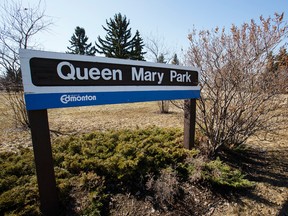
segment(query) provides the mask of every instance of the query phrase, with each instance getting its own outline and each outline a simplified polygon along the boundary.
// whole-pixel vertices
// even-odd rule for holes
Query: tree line
[[[129,26],[130,22],[124,14],[124,16],[120,13],[115,14],[113,19],[106,20],[106,27],[102,26],[106,33],[105,39],[98,36],[98,40],[95,44],[95,46],[92,46],[92,43],[88,43],[88,37],[85,32],[84,28],[77,26],[74,33],[69,41],[71,46],[67,47],[68,49],[67,53],[94,56],[96,53],[103,54],[107,57],[117,58],[124,59],[141,60],[145,60],[144,55],[146,52],[143,51],[144,47],[144,43],[139,31],[137,30],[134,36],[132,36],[131,29]]]

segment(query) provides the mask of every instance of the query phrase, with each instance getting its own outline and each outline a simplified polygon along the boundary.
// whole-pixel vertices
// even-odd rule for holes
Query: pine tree
[[[163,53],[161,53],[157,58],[157,63],[165,63],[166,64],[165,58]]]
[[[69,41],[71,43],[71,47],[67,47],[69,51],[67,53],[75,54],[86,55],[94,56],[96,52],[96,50],[94,46],[92,46],[92,43],[87,44],[88,38],[85,33],[85,29],[78,26],[75,29],[75,33],[74,33]]]
[[[135,39],[133,43],[132,52],[132,56],[129,58],[135,60],[140,60],[144,61],[145,60],[144,58],[144,54],[146,54],[146,52],[143,52],[144,43],[143,40],[140,35],[139,31],[137,30],[135,35]]]
[[[104,40],[99,35],[98,40],[98,44],[96,41],[96,49],[98,53],[103,54],[107,57],[119,58],[126,59],[142,59],[141,55],[145,54],[142,52],[143,44],[142,37],[141,39],[139,32],[132,38],[131,32],[131,28],[129,28],[130,21],[126,17],[121,15],[120,13],[114,15],[114,19],[106,20],[107,27],[102,26],[107,33]],[[140,56],[136,56],[136,52],[138,55]]]
[[[180,63],[180,62],[176,53],[174,55],[171,63],[175,65],[179,65]]]

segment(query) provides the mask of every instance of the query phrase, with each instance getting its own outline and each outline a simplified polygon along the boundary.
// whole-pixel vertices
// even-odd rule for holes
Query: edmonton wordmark
[[[75,94],[69,95],[71,94],[63,94],[60,98],[61,103],[65,104],[76,102],[94,101],[96,101],[96,96],[94,95],[83,95],[83,96]]]
[[[30,64],[32,81],[35,86],[104,86],[108,85],[117,86],[138,86],[136,85],[158,86],[162,85],[169,86],[198,86],[198,72],[191,70],[183,70],[159,67],[118,64],[111,64],[100,62],[89,62],[59,59],[35,58],[30,58]]]

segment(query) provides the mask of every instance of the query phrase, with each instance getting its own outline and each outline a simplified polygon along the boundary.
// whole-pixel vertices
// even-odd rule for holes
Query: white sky
[[[103,38],[105,35],[102,25],[106,26],[106,19],[113,18],[115,13],[120,13],[130,19],[130,25],[133,35],[138,28],[145,43],[145,38],[155,37],[162,40],[165,45],[171,50],[178,52],[182,49],[186,50],[189,44],[187,38],[189,31],[195,26],[197,30],[215,28],[216,26],[230,28],[231,24],[241,25],[244,22],[249,22],[252,18],[258,20],[259,16],[263,15],[264,17],[273,16],[275,12],[280,13],[285,12],[284,20],[288,20],[288,0],[185,0],[117,0],[42,0],[46,8],[46,14],[54,19],[54,25],[50,27],[50,31],[37,35],[37,40],[42,45],[41,49],[48,51],[65,52],[70,45],[69,41],[73,33],[76,26],[85,28],[89,41],[94,43],[99,35]],[[28,8],[39,1],[37,0],[22,0],[23,6]]]

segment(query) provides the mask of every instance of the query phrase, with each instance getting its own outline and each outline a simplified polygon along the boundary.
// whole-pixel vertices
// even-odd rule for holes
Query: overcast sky
[[[288,20],[288,0],[187,0],[121,0],[42,0],[46,8],[46,14],[53,19],[54,25],[50,27],[50,31],[37,35],[37,39],[42,45],[42,49],[48,51],[65,52],[70,45],[69,40],[74,32],[75,27],[78,26],[85,28],[89,41],[94,43],[99,35],[104,38],[105,33],[101,25],[106,25],[106,19],[112,18],[117,13],[124,15],[129,19],[133,34],[138,29],[143,39],[154,37],[161,39],[169,49],[178,51],[182,49],[186,50],[189,44],[187,38],[188,33],[194,27],[199,30],[215,28],[216,26],[230,28],[231,24],[241,25],[244,22],[248,22],[252,19],[258,20],[260,15],[266,17],[273,16],[275,12],[280,13],[285,12],[284,20]],[[33,6],[39,0],[22,0],[23,6],[28,8]]]

